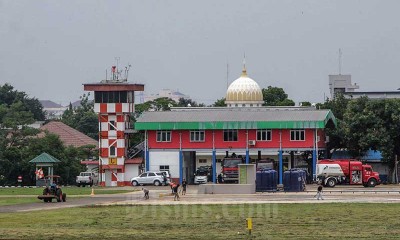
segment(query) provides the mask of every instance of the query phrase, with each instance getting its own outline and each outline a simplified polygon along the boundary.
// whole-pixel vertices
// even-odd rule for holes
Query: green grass
[[[35,197],[33,196],[31,197],[22,197],[24,198],[18,197],[0,197],[0,206],[11,205],[26,203],[31,203],[40,201]]]
[[[0,198],[1,196],[2,195],[37,195],[42,194],[43,188],[0,188]],[[64,187],[63,189],[62,187],[63,192],[67,194],[68,195],[90,195],[91,193],[91,188],[89,187]],[[116,188],[98,187],[94,187],[95,194],[107,194],[124,193],[131,192],[134,190],[125,190]]]
[[[1,224],[0,229],[0,238],[12,238],[25,239],[29,238],[52,239],[74,239],[81,238],[124,239],[248,239],[245,223],[246,217],[252,217],[253,221],[252,239],[361,239],[396,239],[400,237],[400,220],[398,216],[400,205],[394,204],[322,203],[324,204],[253,204],[231,205],[183,205],[161,206],[127,206],[71,208],[47,211],[37,211],[21,213],[0,213]]]

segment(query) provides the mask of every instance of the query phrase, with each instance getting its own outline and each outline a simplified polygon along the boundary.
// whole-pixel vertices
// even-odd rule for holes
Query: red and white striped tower
[[[134,91],[144,91],[144,84],[133,84],[127,82],[128,68],[125,68],[125,78],[120,78],[121,72],[114,65],[111,70],[111,79],[104,80],[98,83],[90,83],[84,84],[84,91],[94,91],[94,111],[98,114],[99,120],[99,184],[102,186],[124,186],[125,160],[127,155],[127,151],[129,147],[129,135],[133,133],[133,126],[131,126],[131,116],[134,112]]]

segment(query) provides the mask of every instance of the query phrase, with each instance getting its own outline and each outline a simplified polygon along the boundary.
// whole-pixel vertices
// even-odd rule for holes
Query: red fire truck
[[[333,187],[337,184],[361,184],[365,187],[374,187],[380,183],[379,173],[374,171],[370,165],[362,164],[362,162],[352,159],[324,159],[318,161],[317,166],[317,171],[316,173],[318,182],[323,185],[329,187]]]
[[[244,161],[244,159],[242,158],[233,157],[231,158],[224,158],[221,163],[222,167],[222,172],[223,182],[226,183],[232,182],[233,183],[237,183],[239,180],[239,173],[238,164],[242,164]]]

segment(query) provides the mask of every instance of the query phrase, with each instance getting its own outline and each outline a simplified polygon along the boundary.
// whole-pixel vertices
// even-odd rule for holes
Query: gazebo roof
[[[44,153],[41,154],[28,162],[31,163],[57,163],[61,162],[61,161],[54,157],[49,154],[48,154],[44,152]]]

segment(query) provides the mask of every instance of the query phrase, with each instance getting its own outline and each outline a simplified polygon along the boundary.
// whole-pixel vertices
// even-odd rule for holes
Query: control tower
[[[106,73],[106,79],[96,83],[84,83],[84,91],[94,91],[94,111],[98,114],[99,128],[99,185],[104,186],[122,186],[130,184],[131,174],[126,174],[127,164],[130,164],[127,158],[128,149],[130,148],[129,139],[130,135],[134,133],[131,117],[134,112],[134,101],[135,91],[144,91],[144,84],[135,84],[127,82],[129,68],[125,66],[124,77],[122,77],[123,70],[119,71],[118,66],[112,66],[110,80]]]

